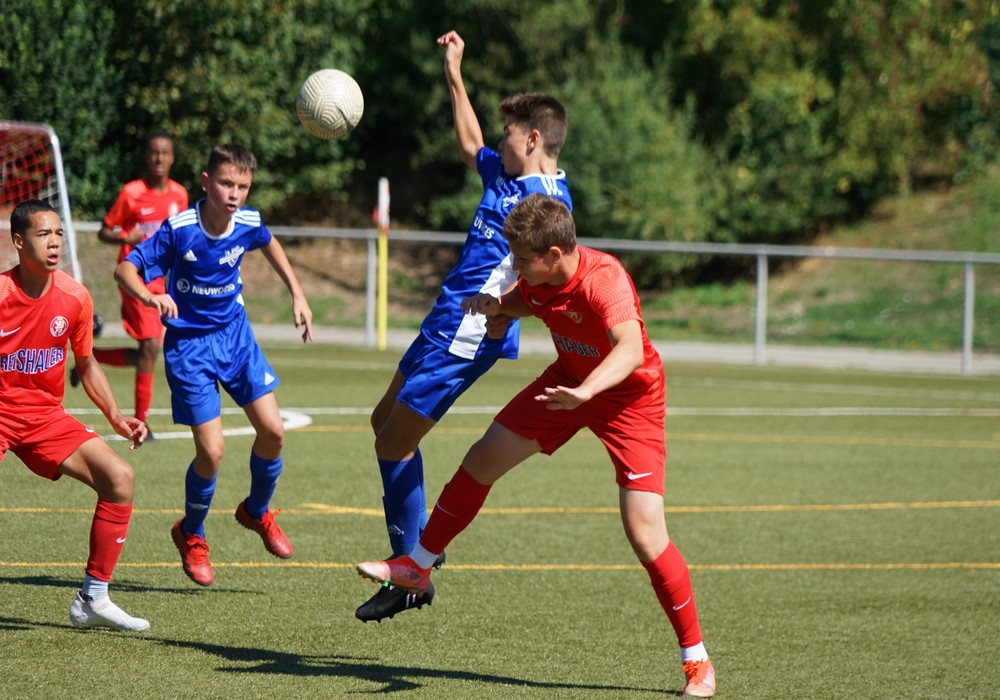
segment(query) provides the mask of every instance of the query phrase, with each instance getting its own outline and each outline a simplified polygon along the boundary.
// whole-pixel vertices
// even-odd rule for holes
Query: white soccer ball
[[[296,107],[299,120],[311,134],[325,140],[339,139],[349,134],[358,124],[363,114],[364,102],[362,91],[354,78],[342,71],[334,69],[322,69],[309,76],[302,85],[298,94]]]

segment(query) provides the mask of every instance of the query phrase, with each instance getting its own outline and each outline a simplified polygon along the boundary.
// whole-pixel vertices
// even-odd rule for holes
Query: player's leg
[[[83,584],[70,608],[71,621],[77,626],[87,627],[98,626],[139,632],[149,628],[148,621],[127,614],[112,602],[108,594],[108,586],[126,540],[131,516],[134,487],[134,474],[131,466],[102,440],[92,437],[82,443],[59,467],[59,472],[81,481],[94,489],[98,496],[89,537],[90,547]]]
[[[657,598],[671,623],[678,639],[686,680],[685,694],[700,697],[711,697],[715,690],[715,674],[704,646],[688,567],[682,555],[668,536],[664,518],[664,504],[662,495],[651,492],[620,488],[620,510],[627,537],[638,558],[648,573]]]
[[[190,426],[195,446],[195,458],[189,463],[185,476],[185,490],[184,517],[176,522],[171,529],[171,536],[180,554],[185,574],[200,585],[210,585],[214,579],[204,527],[215,491],[216,477],[221,464],[225,448],[221,420],[221,398],[216,381],[215,354],[211,333],[205,336],[179,337],[168,332],[164,338],[163,347],[165,373],[171,392],[172,417],[175,423]]]
[[[135,368],[135,417],[146,422],[152,401],[153,383],[155,367],[160,348],[160,340],[164,331],[160,316],[155,308],[149,308],[126,293],[123,297],[122,306],[123,325],[128,335],[137,341],[138,345],[137,349],[128,349],[125,354],[127,364]],[[165,287],[162,278],[146,284],[151,293],[164,293]]]
[[[220,467],[224,451],[224,440],[222,431],[221,416],[191,427],[197,453],[185,473],[185,494],[184,517],[176,522],[171,530],[171,536],[181,556],[183,570],[190,579],[199,585],[208,586],[214,581],[214,572],[211,565],[204,526],[216,489],[217,473]]]
[[[426,497],[424,488],[422,455],[419,449],[419,442],[436,425],[436,421],[421,415],[406,405],[396,400],[375,439],[375,449],[383,487],[383,506],[387,530],[393,557],[407,554],[416,542],[427,520]]]
[[[371,415],[371,423],[376,435],[375,448],[383,490],[383,510],[391,551],[393,557],[408,554],[416,543],[428,519],[422,457],[418,442],[437,424],[435,420],[422,416],[396,399],[407,378],[397,370],[388,388]],[[380,621],[410,609],[418,609],[433,602],[435,591],[430,585],[421,596],[391,585],[382,587],[356,609],[355,616],[362,621]],[[444,559],[443,553],[436,564],[439,568]]]
[[[426,528],[418,543],[409,555],[378,562],[363,562],[357,567],[360,574],[381,583],[391,582],[401,588],[418,592],[425,590],[430,584],[430,568],[452,540],[470,524],[482,507],[493,483],[513,467],[541,449],[538,442],[521,436],[495,421],[483,437],[470,449],[458,470],[439,496]]]
[[[275,519],[280,510],[270,510],[269,505],[283,468],[284,426],[274,394],[269,392],[242,406],[256,432],[256,437],[251,450],[249,461],[251,479],[249,496],[237,506],[235,517],[243,526],[259,534],[266,548],[271,554],[286,559],[293,555],[293,547]]]
[[[152,401],[156,362],[160,349],[159,336],[143,338],[138,340],[138,347],[134,352],[134,361],[129,363],[136,367],[134,394],[134,415],[141,420],[147,421]]]

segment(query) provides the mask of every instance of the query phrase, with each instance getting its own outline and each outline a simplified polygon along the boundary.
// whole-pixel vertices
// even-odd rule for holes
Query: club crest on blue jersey
[[[245,247],[239,245],[234,248],[225,252],[224,256],[219,259],[219,265],[228,265],[231,267],[235,267],[241,257],[245,252]]]

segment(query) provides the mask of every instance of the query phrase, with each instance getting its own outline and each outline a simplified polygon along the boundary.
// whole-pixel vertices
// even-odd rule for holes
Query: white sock
[[[422,569],[429,569],[434,563],[438,556],[438,554],[431,553],[422,546],[418,542],[408,556]]]
[[[80,593],[85,599],[94,600],[108,595],[108,582],[102,581],[86,573]]]
[[[700,642],[694,646],[683,648],[681,650],[681,658],[682,664],[692,660],[708,660],[708,655],[703,642]]]

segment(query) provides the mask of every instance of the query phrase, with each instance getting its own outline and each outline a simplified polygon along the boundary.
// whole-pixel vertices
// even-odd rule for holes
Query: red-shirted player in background
[[[622,521],[633,550],[649,574],[653,588],[678,637],[686,680],[685,695],[710,698],[715,692],[715,673],[704,647],[687,564],[668,536],[664,519],[665,447],[665,382],[663,365],[646,334],[635,287],[619,261],[610,255],[576,245],[574,219],[565,205],[554,198],[532,193],[509,213],[503,234],[510,244],[514,270],[520,274],[518,287],[498,298],[483,293],[466,299],[461,306],[469,313],[511,317],[538,316],[550,330],[558,358],[533,382],[507,404],[484,435],[469,451],[438,499],[424,532],[411,555],[357,565],[361,575],[419,593],[429,585],[432,562],[477,515],[494,483],[508,471],[538,451],[549,455],[585,426],[604,444],[615,467]]]
[[[98,236],[101,241],[119,247],[118,263],[122,261],[132,248],[157,231],[164,220],[188,207],[188,197],[185,188],[168,177],[174,161],[173,140],[166,131],[154,131],[144,138],[147,175],[125,184],[103,221]],[[93,355],[102,364],[118,367],[136,367],[134,403],[134,416],[146,422],[152,400],[155,364],[159,353],[163,329],[160,317],[155,308],[149,308],[119,288],[122,299],[121,312],[124,327],[129,336],[138,341],[138,348],[95,348]],[[146,285],[152,294],[165,294],[164,280],[160,277]],[[75,373],[70,374],[71,385],[76,386],[79,380]]]
[[[90,552],[81,589],[70,607],[70,619],[75,626],[140,631],[150,628],[146,620],[130,616],[114,604],[108,595],[108,585],[126,539],[132,510],[134,475],[132,467],[92,430],[67,413],[63,406],[67,344],[71,343],[78,375],[86,392],[117,433],[139,447],[148,436],[144,422],[121,415],[104,372],[93,357],[92,300],[86,288],[58,269],[64,230],[57,212],[44,201],[30,200],[19,204],[11,214],[11,236],[20,264],[0,274],[0,460],[9,448],[37,475],[53,480],[67,474],[95,489],[98,498],[90,533]]]

